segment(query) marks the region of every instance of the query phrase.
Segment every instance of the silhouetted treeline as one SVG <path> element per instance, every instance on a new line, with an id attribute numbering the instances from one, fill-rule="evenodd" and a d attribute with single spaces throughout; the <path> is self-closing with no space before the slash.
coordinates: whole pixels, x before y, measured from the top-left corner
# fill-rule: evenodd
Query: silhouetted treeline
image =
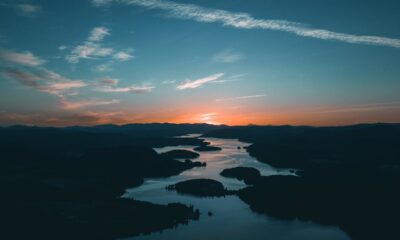
<path id="1" fill-rule="evenodd" d="M 158 177 L 165 177 L 178 174 L 185 170 L 204 165 L 198 162 L 187 161 L 183 162 L 175 160 L 170 156 L 157 154 L 151 147 L 181 144 L 199 146 L 205 144 L 202 140 L 191 138 L 174 138 L 175 135 L 197 132 L 203 132 L 220 127 L 208 125 L 186 125 L 150 124 L 150 125 L 102 126 L 93 127 L 45 128 L 17 126 L 6 128 L 0 128 L 0 188 L 2 192 L 0 200 L 0 207 L 2 227 L 0 239 L 19 239 L 23 238 L 42 239 L 109 239 L 132 236 L 142 233 L 147 233 L 173 227 L 177 224 L 187 223 L 191 219 L 196 219 L 200 216 L 198 210 L 181 204 L 159 205 L 120 198 L 126 188 L 137 186 L 143 182 L 143 178 Z"/>
<path id="2" fill-rule="evenodd" d="M 336 127 L 251 126 L 243 127 L 235 127 L 209 132 L 206 136 L 229 138 L 238 138 L 243 141 L 254 143 L 246 149 L 251 155 L 261 161 L 277 167 L 294 168 L 300 169 L 298 177 L 286 176 L 258 177 L 254 175 L 253 186 L 245 188 L 238 193 L 241 199 L 250 205 L 253 210 L 280 218 L 310 220 L 323 224 L 335 225 L 340 227 L 354 239 L 400 239 L 400 233 L 398 232 L 400 209 L 400 124 L 363 124 L 354 126 Z"/>
<path id="3" fill-rule="evenodd" d="M 400 239 L 397 229 L 400 210 L 400 124 L 377 124 L 340 127 L 326 127 L 256 126 L 234 127 L 203 125 L 182 125 L 156 124 L 144 125 L 137 124 L 122 126 L 107 125 L 94 127 L 44 128 L 17 126 L 0 129 L 0 185 L 1 189 L 0 208 L 2 224 L 1 239 L 35 238 L 44 239 L 107 239 L 132 236 L 142 233 L 158 231 L 199 217 L 197 209 L 179 204 L 158 205 L 119 198 L 126 188 L 140 185 L 146 177 L 164 177 L 178 174 L 187 169 L 203 166 L 202 162 L 178 161 L 167 154 L 158 154 L 151 148 L 172 145 L 183 145 L 204 146 L 208 144 L 198 138 L 175 138 L 174 136 L 188 133 L 199 132 L 209 136 L 227 138 L 236 138 L 253 144 L 246 150 L 258 160 L 275 166 L 299 169 L 298 177 L 288 176 L 262 177 L 254 171 L 240 169 L 227 175 L 245 180 L 252 185 L 238 192 L 239 197 L 255 211 L 280 218 L 309 220 L 324 224 L 339 226 L 354 239 Z M 190 182 L 186 189 L 200 189 Z M 202 180 L 202 186 L 215 186 Z M 206 194 L 211 188 L 205 187 Z"/>

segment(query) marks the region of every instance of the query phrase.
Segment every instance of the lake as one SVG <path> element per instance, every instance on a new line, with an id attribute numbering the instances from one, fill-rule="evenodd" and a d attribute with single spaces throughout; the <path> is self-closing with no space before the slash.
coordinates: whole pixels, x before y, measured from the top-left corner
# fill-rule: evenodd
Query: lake
<path id="1" fill-rule="evenodd" d="M 350 239 L 346 234 L 337 227 L 331 226 L 322 226 L 313 222 L 279 220 L 253 212 L 249 207 L 236 196 L 229 196 L 217 198 L 202 198 L 179 194 L 174 191 L 166 191 L 165 186 L 182 181 L 199 178 L 209 178 L 219 181 L 227 188 L 231 190 L 242 188 L 246 186 L 243 182 L 235 179 L 222 177 L 218 174 L 224 169 L 240 166 L 257 168 L 263 176 L 274 175 L 283 175 L 294 174 L 288 169 L 277 169 L 258 161 L 250 156 L 245 149 L 249 144 L 232 139 L 203 138 L 213 146 L 221 147 L 222 151 L 200 152 L 200 157 L 195 160 L 208 163 L 206 167 L 196 168 L 186 171 L 177 176 L 158 179 L 146 179 L 143 185 L 127 190 L 123 197 L 155 203 L 163 204 L 178 202 L 193 206 L 201 211 L 200 221 L 190 221 L 188 225 L 180 225 L 173 229 L 169 229 L 151 234 L 134 237 L 129 239 L 151 240 L 166 239 L 176 240 L 183 239 L 227 239 L 240 240 L 245 237 L 254 240 L 272 239 L 276 240 L 303 239 L 345 240 Z M 159 153 L 177 149 L 193 150 L 194 146 L 175 146 L 154 149 Z M 196 135 L 190 135 L 182 137 L 192 137 Z M 212 216 L 207 215 L 211 212 Z"/>

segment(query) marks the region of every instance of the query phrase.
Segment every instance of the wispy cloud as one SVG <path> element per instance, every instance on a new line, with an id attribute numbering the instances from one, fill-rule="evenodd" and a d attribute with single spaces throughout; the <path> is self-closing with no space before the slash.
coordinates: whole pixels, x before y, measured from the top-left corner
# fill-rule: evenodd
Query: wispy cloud
<path id="1" fill-rule="evenodd" d="M 17 10 L 19 14 L 23 16 L 30 17 L 34 16 L 40 12 L 42 8 L 38 5 L 31 4 L 25 3 L 20 3 L 22 4 L 18 4 L 12 5 L 14 4 L 9 4 L 9 6 L 13 6 Z"/>
<path id="2" fill-rule="evenodd" d="M 32 70 L 12 69 L 7 69 L 1 73 L 5 76 L 15 80 L 26 86 L 33 88 L 39 91 L 49 93 L 58 96 L 58 97 L 63 96 L 64 92 L 72 89 L 81 88 L 87 86 L 87 84 L 80 80 L 73 80 L 63 77 L 60 75 L 44 68 Z"/>
<path id="3" fill-rule="evenodd" d="M 126 87 L 118 87 L 119 80 L 117 79 L 106 77 L 94 84 L 95 86 L 94 90 L 99 92 L 112 93 L 146 93 L 151 92 L 154 87 L 155 86 L 148 85 L 136 86 L 134 85 Z"/>
<path id="4" fill-rule="evenodd" d="M 198 116 L 198 120 L 195 122 L 198 122 L 210 124 L 217 124 L 214 120 L 214 119 L 217 115 L 217 113 L 204 113 L 206 114 L 201 114 Z"/>
<path id="5" fill-rule="evenodd" d="M 328 30 L 310 27 L 306 25 L 294 22 L 281 20 L 265 19 L 257 19 L 247 13 L 239 12 L 233 12 L 222 10 L 203 7 L 194 4 L 176 3 L 178 2 L 159 0 L 93 0 L 92 3 L 96 6 L 103 6 L 108 4 L 115 3 L 138 6 L 150 9 L 157 9 L 167 11 L 168 16 L 183 19 L 190 19 L 198 22 L 215 23 L 220 23 L 224 26 L 226 26 L 243 29 L 262 29 L 267 30 L 282 31 L 305 37 L 315 38 L 325 40 L 330 40 L 358 44 L 374 45 L 400 48 L 400 39 L 377 36 L 365 35 L 359 35 L 336 32 Z"/>
<path id="6" fill-rule="evenodd" d="M 63 93 L 71 94 L 70 90 L 80 88 L 87 86 L 85 82 L 81 80 L 74 80 L 64 77 L 59 74 L 41 66 L 45 61 L 29 52 L 20 53 L 7 50 L 0 50 L 0 59 L 9 63 L 7 67 L 1 71 L 2 75 L 6 77 L 17 81 L 24 85 L 35 89 L 39 91 L 49 93 L 60 97 L 64 97 Z"/>
<path id="7" fill-rule="evenodd" d="M 212 57 L 212 61 L 214 62 L 223 63 L 233 63 L 238 61 L 242 59 L 243 57 L 243 55 L 239 53 L 231 51 L 232 50 L 226 50 L 216 54 Z"/>
<path id="8" fill-rule="evenodd" d="M 109 30 L 108 28 L 104 27 L 96 27 L 91 30 L 90 35 L 88 39 L 89 41 L 94 42 L 98 42 L 103 40 L 105 36 L 110 35 Z"/>
<path id="9" fill-rule="evenodd" d="M 400 109 L 400 102 L 390 102 L 386 103 L 373 103 L 365 104 L 353 105 L 342 107 L 325 108 L 321 110 L 317 110 L 316 112 L 321 113 L 335 113 L 354 112 L 375 111 L 387 109 Z"/>
<path id="10" fill-rule="evenodd" d="M 179 84 L 178 84 L 176 88 L 179 90 L 190 89 L 192 89 L 200 87 L 205 84 L 209 82 L 215 81 L 219 79 L 223 76 L 224 76 L 224 73 L 218 73 L 206 77 L 195 80 L 187 80 Z"/>
<path id="11" fill-rule="evenodd" d="M 31 16 L 38 13 L 41 9 L 41 7 L 37 5 L 29 4 L 17 4 L 16 7 L 22 15 L 29 16 Z"/>
<path id="12" fill-rule="evenodd" d="M 112 48 L 107 47 L 103 47 L 102 41 L 103 41 L 105 37 L 111 35 L 109 29 L 105 27 L 101 26 L 100 27 L 96 27 L 91 30 L 89 35 L 86 41 L 82 44 L 76 46 L 72 48 L 69 54 L 65 57 L 68 62 L 73 63 L 78 63 L 82 59 L 97 59 L 102 58 L 109 57 L 109 62 L 97 66 L 94 70 L 98 72 L 104 72 L 112 70 L 112 65 L 117 61 L 121 62 L 130 60 L 135 57 L 132 54 L 133 50 L 132 48 L 116 51 Z M 59 47 L 59 50 L 65 50 L 67 47 L 63 45 Z"/>
<path id="13" fill-rule="evenodd" d="M 63 45 L 60 45 L 58 48 L 58 50 L 63 51 L 67 49 L 67 46 Z"/>
<path id="14" fill-rule="evenodd" d="M 218 102 L 225 101 L 232 101 L 248 99 L 264 97 L 268 96 L 265 94 L 258 94 L 260 95 L 255 95 L 241 96 L 226 98 L 222 98 L 214 100 Z"/>
<path id="15" fill-rule="evenodd" d="M 110 56 L 115 51 L 111 48 L 103 47 L 100 42 L 103 41 L 104 37 L 110 34 L 108 29 L 104 27 L 96 27 L 91 30 L 88 39 L 84 43 L 77 46 L 72 49 L 69 55 L 66 56 L 66 60 L 71 63 L 78 63 L 82 59 L 91 59 L 99 57 L 103 57 Z"/>
<path id="16" fill-rule="evenodd" d="M 94 70 L 96 72 L 109 72 L 113 70 L 114 70 L 112 65 L 114 64 L 111 62 L 110 62 L 108 63 L 101 64 L 95 67 Z"/>
<path id="17" fill-rule="evenodd" d="M 72 81 L 63 82 L 59 82 L 47 84 L 48 85 L 43 86 L 43 89 L 48 91 L 51 92 L 57 92 L 67 90 L 74 88 L 79 88 L 87 86 L 87 84 L 82 81 L 78 80 L 70 80 Z"/>
<path id="18" fill-rule="evenodd" d="M 119 51 L 113 54 L 111 58 L 108 62 L 101 64 L 95 67 L 94 70 L 96 72 L 101 72 L 99 73 L 105 72 L 109 72 L 114 70 L 114 65 L 118 62 L 123 62 L 131 60 L 133 57 L 134 59 L 134 55 L 132 55 L 133 49 L 127 49 L 125 50 Z"/>
<path id="19" fill-rule="evenodd" d="M 38 82 L 40 79 L 39 77 L 34 74 L 30 72 L 20 70 L 16 69 L 8 69 L 1 72 L 6 77 L 19 81 L 23 85 L 35 88 L 40 85 L 38 83 Z"/>
<path id="20" fill-rule="evenodd" d="M 162 84 L 172 84 L 176 83 L 176 80 L 166 80 L 162 81 Z"/>
<path id="21" fill-rule="evenodd" d="M 30 87 L 38 91 L 47 93 L 56 96 L 58 100 L 61 107 L 68 110 L 78 109 L 87 107 L 107 105 L 112 104 L 119 103 L 119 100 L 114 99 L 112 100 L 104 100 L 94 99 L 74 101 L 67 98 L 68 95 L 76 95 L 74 89 L 78 89 L 89 85 L 80 80 L 72 80 L 64 77 L 54 72 L 48 70 L 44 68 L 34 70 L 30 71 L 17 69 L 10 69 L 3 71 L 3 75 L 15 80 L 26 86 Z"/>
<path id="22" fill-rule="evenodd" d="M 105 86 L 103 87 L 97 88 L 97 91 L 101 92 L 118 93 L 128 93 L 126 92 L 135 93 L 144 93 L 151 92 L 154 87 L 152 86 L 138 86 L 120 87 L 115 87 Z"/>
<path id="23" fill-rule="evenodd" d="M 21 53 L 17 53 L 9 51 L 1 50 L 0 55 L 0 59 L 11 64 L 2 69 L 0 73 L 7 78 L 14 80 L 23 85 L 41 92 L 47 93 L 57 97 L 58 102 L 62 108 L 70 110 L 83 108 L 93 106 L 98 106 L 119 103 L 119 100 L 114 99 L 110 100 L 88 99 L 90 100 L 69 100 L 69 96 L 74 96 L 78 94 L 77 88 L 78 89 L 89 86 L 87 83 L 82 80 L 69 79 L 40 65 L 44 63 L 44 61 L 29 52 Z M 118 83 L 118 79 L 105 78 L 100 82 L 102 87 L 113 89 Z M 144 91 L 144 89 L 129 89 L 132 91 Z M 114 91 L 122 91 L 125 89 L 117 89 Z"/>
<path id="24" fill-rule="evenodd" d="M 15 3 L 7 3 L 7 1 L 2 1 L 5 3 L 1 3 L 0 1 L 0 7 L 2 6 L 6 7 L 13 8 L 17 11 L 19 15 L 27 17 L 32 17 L 39 13 L 41 10 L 42 9 L 41 6 L 35 4 L 23 3 L 16 3 L 22 1 L 15 1 Z"/>
<path id="25" fill-rule="evenodd" d="M 114 52 L 112 48 L 104 48 L 99 44 L 91 42 L 87 42 L 82 45 L 79 45 L 74 48 L 69 55 L 66 56 L 66 60 L 71 63 L 77 63 L 82 59 L 93 59 L 97 57 L 105 57 L 110 55 Z"/>
<path id="26" fill-rule="evenodd" d="M 112 78 L 108 77 L 107 77 L 105 78 L 104 78 L 99 81 L 100 85 L 110 86 L 114 86 L 118 84 L 119 83 L 119 79 Z"/>
<path id="27" fill-rule="evenodd" d="M 124 51 L 120 51 L 114 54 L 113 57 L 115 59 L 119 61 L 127 61 L 133 58 L 134 58 L 134 56 L 130 54 L 133 50 L 128 50 Z"/>
<path id="28" fill-rule="evenodd" d="M 108 100 L 102 100 L 94 99 L 88 100 L 72 101 L 65 99 L 61 99 L 60 102 L 62 108 L 70 110 L 77 109 L 79 109 L 87 107 L 100 106 L 114 104 L 119 103 L 120 101 L 116 99 Z"/>
<path id="29" fill-rule="evenodd" d="M 56 112 L 37 112 L 33 113 L 5 112 L 0 112 L 0 125 L 10 125 L 19 124 L 30 125 L 53 126 L 59 126 L 82 125 L 92 125 L 110 123 L 125 123 L 129 122 L 129 119 L 125 119 L 126 114 L 119 112 L 103 112 L 85 111 L 81 112 L 69 111 L 64 113 Z"/>
<path id="30" fill-rule="evenodd" d="M 204 121 L 209 120 L 214 116 L 218 115 L 216 114 L 218 113 L 204 113 L 206 114 L 201 114 L 199 115 L 200 119 Z"/>
<path id="31" fill-rule="evenodd" d="M 243 80 L 243 77 L 247 75 L 245 74 L 239 74 L 237 75 L 227 76 L 221 79 L 219 79 L 215 81 L 211 82 L 212 83 L 220 83 L 233 82 L 237 82 Z"/>
<path id="32" fill-rule="evenodd" d="M 113 1 L 107 0 L 92 0 L 92 4 L 95 6 L 104 6 L 112 2 Z"/>
<path id="33" fill-rule="evenodd" d="M 17 52 L 2 50 L 0 48 L 0 59 L 9 63 L 20 64 L 20 65 L 31 66 L 37 66 L 41 65 L 45 63 L 45 60 L 42 59 L 36 56 L 32 53 L 28 51 L 24 52 Z"/>

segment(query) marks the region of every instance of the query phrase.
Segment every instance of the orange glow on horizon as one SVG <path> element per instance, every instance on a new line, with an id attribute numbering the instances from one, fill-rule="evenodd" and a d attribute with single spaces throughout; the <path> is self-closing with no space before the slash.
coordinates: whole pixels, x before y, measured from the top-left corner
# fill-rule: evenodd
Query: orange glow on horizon
<path id="1" fill-rule="evenodd" d="M 2 113 L 0 125 L 12 125 L 19 124 L 45 126 L 59 126 L 84 125 L 115 124 L 120 125 L 132 123 L 153 123 L 157 122 L 164 123 L 205 123 L 217 125 L 247 125 L 251 124 L 260 125 L 302 125 L 321 126 L 348 125 L 362 123 L 389 122 L 400 122 L 400 108 L 394 108 L 389 111 L 383 109 L 363 110 L 352 109 L 343 111 L 337 108 L 323 108 L 325 109 L 300 107 L 265 108 L 230 106 L 209 106 L 174 109 L 160 111 L 146 112 L 139 114 L 119 112 L 94 112 L 72 113 L 64 115 L 58 115 L 54 113 L 30 114 Z"/>

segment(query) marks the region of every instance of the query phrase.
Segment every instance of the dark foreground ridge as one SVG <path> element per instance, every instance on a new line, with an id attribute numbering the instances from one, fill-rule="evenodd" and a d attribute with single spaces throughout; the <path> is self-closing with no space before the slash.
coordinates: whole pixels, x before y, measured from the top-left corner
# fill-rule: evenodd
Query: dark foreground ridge
<path id="1" fill-rule="evenodd" d="M 235 127 L 204 125 L 137 124 L 121 126 L 107 125 L 93 127 L 45 128 L 17 126 L 0 129 L 0 185 L 2 192 L 0 207 L 2 227 L 0 239 L 74 239 L 78 238 L 111 239 L 133 236 L 143 233 L 158 231 L 199 218 L 199 212 L 191 207 L 180 204 L 160 205 L 119 198 L 126 188 L 142 185 L 144 178 L 170 177 L 193 167 L 203 166 L 201 162 L 179 161 L 169 156 L 158 154 L 152 148 L 165 146 L 190 145 L 194 147 L 208 145 L 200 138 L 174 138 L 178 135 L 197 132 L 209 137 L 235 138 L 251 144 L 246 150 L 260 161 L 279 167 L 299 169 L 297 176 L 278 176 L 264 177 L 251 170 L 230 170 L 224 173 L 227 177 L 235 177 L 247 181 L 252 177 L 251 185 L 237 192 L 227 192 L 221 183 L 206 179 L 187 183 L 179 183 L 175 190 L 200 196 L 222 196 L 228 194 L 236 194 L 256 212 L 283 219 L 299 219 L 340 227 L 353 239 L 400 239 L 398 228 L 398 217 L 400 213 L 400 124 L 369 124 L 341 127 L 325 127 L 257 126 Z"/>
<path id="2" fill-rule="evenodd" d="M 365 124 L 356 126 L 334 127 L 250 126 L 216 130 L 205 135 L 209 137 L 238 138 L 242 141 L 253 143 L 246 150 L 260 161 L 264 162 L 276 167 L 294 168 L 302 170 L 297 172 L 298 177 L 292 176 L 282 176 L 260 177 L 253 185 L 238 192 L 239 197 L 251 206 L 254 211 L 283 219 L 297 219 L 338 226 L 348 234 L 353 239 L 400 239 L 400 233 L 398 229 L 398 217 L 400 213 L 400 124 Z M 251 174 L 257 178 L 258 173 Z"/>
<path id="3" fill-rule="evenodd" d="M 120 198 L 126 188 L 142 185 L 143 178 L 168 177 L 194 167 L 205 166 L 201 162 L 178 161 L 169 156 L 157 154 L 152 148 L 168 145 L 176 145 L 180 144 L 198 146 L 204 144 L 202 140 L 195 138 L 174 138 L 174 136 L 194 132 L 194 129 L 204 132 L 217 127 L 209 125 L 185 125 L 152 124 L 148 125 L 131 125 L 121 126 L 107 125 L 94 127 L 44 128 L 18 126 L 0 129 L 0 186 L 1 190 L 0 207 L 2 227 L 0 239 L 111 239 L 134 236 L 143 233 L 148 233 L 174 227 L 178 224 L 187 224 L 189 220 L 197 220 L 200 213 L 192 207 L 179 204 L 160 205 Z"/>

